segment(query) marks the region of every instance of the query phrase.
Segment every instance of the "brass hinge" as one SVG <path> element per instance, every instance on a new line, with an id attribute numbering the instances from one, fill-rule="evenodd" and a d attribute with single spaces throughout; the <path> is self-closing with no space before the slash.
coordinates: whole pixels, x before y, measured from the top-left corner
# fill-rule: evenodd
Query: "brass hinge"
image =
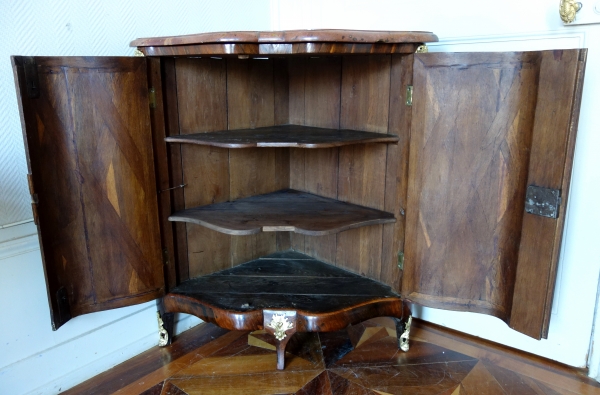
<path id="1" fill-rule="evenodd" d="M 149 104 L 151 109 L 155 109 L 156 107 L 156 94 L 155 87 L 154 89 L 153 87 L 149 89 Z"/>
<path id="2" fill-rule="evenodd" d="M 398 258 L 397 265 L 400 270 L 404 270 L 404 255 L 403 251 L 399 251 L 401 252 L 398 252 Z"/>
<path id="3" fill-rule="evenodd" d="M 423 44 L 421 45 L 419 45 L 416 50 L 415 53 L 428 53 L 428 49 L 427 45 Z"/>
<path id="4" fill-rule="evenodd" d="M 163 257 L 163 264 L 165 265 L 169 265 L 169 254 L 167 249 L 163 249 L 162 251 Z"/>
<path id="5" fill-rule="evenodd" d="M 406 89 L 406 105 L 408 106 L 412 106 L 413 100 L 413 87 L 412 85 L 408 85 Z"/>

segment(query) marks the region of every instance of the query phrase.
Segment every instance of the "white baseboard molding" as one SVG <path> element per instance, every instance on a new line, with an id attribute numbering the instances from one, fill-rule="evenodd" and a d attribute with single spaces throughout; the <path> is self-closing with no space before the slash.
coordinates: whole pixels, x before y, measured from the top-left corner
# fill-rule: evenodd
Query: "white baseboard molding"
<path id="1" fill-rule="evenodd" d="M 31 223 L 0 229 L 0 298 L 6 302 L 5 313 L 12 317 L 10 325 L 0 326 L 0 380 L 0 393 L 13 395 L 30 394 L 53 395 L 72 387 L 157 345 L 158 333 L 155 301 L 118 309 L 75 317 L 55 333 L 50 328 L 49 315 L 36 227 Z M 202 321 L 192 315 L 176 314 L 175 333 L 178 334 L 197 325 Z"/>

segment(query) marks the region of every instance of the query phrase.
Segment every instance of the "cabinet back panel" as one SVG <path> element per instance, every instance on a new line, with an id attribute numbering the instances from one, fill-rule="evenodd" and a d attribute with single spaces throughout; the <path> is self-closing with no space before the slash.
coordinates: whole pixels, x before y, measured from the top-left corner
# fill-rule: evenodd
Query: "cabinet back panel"
<path id="1" fill-rule="evenodd" d="M 274 70 L 273 63 L 284 63 L 280 60 L 190 58 L 177 58 L 175 62 L 177 86 L 177 99 L 179 130 L 183 134 L 274 125 L 276 113 L 279 120 L 287 122 L 287 71 L 280 68 Z M 289 150 L 282 148 L 256 149 L 227 149 L 182 144 L 181 150 L 185 208 L 232 200 L 275 191 L 289 186 Z M 278 243 L 276 233 L 264 233 L 243 237 L 233 237 L 189 223 L 186 227 L 186 237 L 188 248 L 189 276 L 194 277 L 214 272 L 277 251 Z M 280 237 L 279 245 L 289 247 L 289 243 Z"/>
<path id="2" fill-rule="evenodd" d="M 340 127 L 346 129 L 357 129 L 373 132 L 388 133 L 388 120 L 390 87 L 391 55 L 372 55 L 364 57 L 355 57 L 347 56 L 342 58 L 341 100 Z M 378 209 L 384 209 L 387 146 L 382 144 L 344 146 L 339 149 L 338 199 Z M 350 230 L 337 235 L 336 262 L 347 269 L 378 280 L 381 272 L 383 224 Z"/>
<path id="3" fill-rule="evenodd" d="M 228 59 L 227 90 L 228 112 L 228 129 L 253 128 L 265 126 L 272 126 L 275 122 L 275 109 L 280 107 L 281 103 L 275 103 L 275 92 L 286 91 L 281 85 L 286 76 L 278 72 L 276 79 L 273 69 L 274 59 Z M 289 186 L 289 150 L 282 148 L 263 149 L 255 148 L 252 149 L 230 149 L 230 196 L 231 200 L 275 191 Z M 273 232 L 264 232 L 259 234 L 232 238 L 232 264 L 236 265 L 261 256 L 277 251 L 277 235 Z M 279 82 L 275 90 L 275 80 Z"/>
<path id="4" fill-rule="evenodd" d="M 523 212 L 539 70 L 539 57 L 536 53 L 510 54 L 436 54 L 415 56 L 414 83 L 417 103 L 413 105 L 407 217 L 407 249 L 403 288 L 406 298 L 430 306 L 488 313 L 506 320 L 511 307 Z"/>
<path id="5" fill-rule="evenodd" d="M 177 79 L 175 63 L 175 59 L 171 58 L 163 58 L 161 62 L 162 64 L 164 109 L 165 121 L 165 136 L 180 135 L 178 104 L 177 95 Z M 175 260 L 178 283 L 189 279 L 188 249 L 187 246 L 187 224 L 178 222 L 172 223 L 174 252 L 172 254 Z M 173 144 L 167 144 L 167 149 L 170 183 L 169 187 L 176 187 L 184 184 L 182 166 L 182 149 L 181 145 Z M 171 206 L 171 212 L 181 210 L 185 208 L 185 197 L 183 188 L 175 188 L 170 190 Z"/>
<path id="6" fill-rule="evenodd" d="M 195 59 L 175 58 L 177 93 L 177 103 L 180 134 L 187 134 L 223 130 L 227 129 L 226 60 L 212 58 Z M 229 153 L 227 149 L 182 144 L 180 148 L 182 165 L 185 208 L 221 202 L 229 200 Z M 203 227 L 187 224 L 186 229 L 187 247 L 190 278 L 230 267 L 231 236 L 219 233 Z"/>
<path id="7" fill-rule="evenodd" d="M 321 57 L 292 59 L 289 64 L 289 111 L 291 123 L 310 126 L 332 128 L 339 128 L 341 77 L 341 57 Z M 325 149 L 290 149 L 290 187 L 299 190 L 305 191 L 332 198 L 337 198 L 338 159 L 339 153 L 339 148 L 329 148 Z M 337 235 L 318 236 L 307 236 L 293 233 L 292 238 L 292 245 L 295 249 L 330 263 L 335 263 L 335 251 L 337 239 Z"/>
<path id="8" fill-rule="evenodd" d="M 390 98 L 390 84 L 403 85 L 408 62 L 394 61 L 395 81 L 391 79 L 392 55 L 370 55 L 362 57 L 331 57 L 257 60 L 251 59 L 177 59 L 177 92 L 181 133 L 260 127 L 286 122 L 308 126 L 354 129 L 388 133 L 390 99 L 397 106 L 404 101 L 402 90 L 396 90 L 394 98 Z M 396 172 L 398 147 L 394 146 L 389 156 L 395 171 L 387 175 L 388 146 L 383 144 L 364 144 L 339 148 L 317 149 L 260 148 L 248 149 L 224 149 L 182 145 L 182 162 L 185 184 L 185 206 L 190 207 L 266 193 L 288 187 L 379 209 L 385 209 L 386 177 L 396 180 Z M 340 234 L 316 237 L 293 234 L 261 233 L 249 236 L 228 236 L 191 224 L 187 228 L 188 256 L 191 277 L 213 272 L 279 250 L 290 247 L 315 257 L 398 287 L 398 275 L 389 266 L 396 268 L 397 237 L 387 249 L 386 263 L 382 266 L 384 228 L 380 225 L 350 230 Z M 388 239 L 397 234 L 396 227 L 391 227 Z"/>

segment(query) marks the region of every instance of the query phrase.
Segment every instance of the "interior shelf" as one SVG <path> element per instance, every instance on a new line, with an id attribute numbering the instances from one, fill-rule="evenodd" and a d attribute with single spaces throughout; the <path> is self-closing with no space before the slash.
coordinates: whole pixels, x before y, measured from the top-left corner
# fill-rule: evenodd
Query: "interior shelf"
<path id="1" fill-rule="evenodd" d="M 280 125 L 278 126 L 264 127 L 252 129 L 243 129 L 191 134 L 166 137 L 165 141 L 173 143 L 186 143 L 227 148 L 274 147 L 323 148 L 365 143 L 390 143 L 397 144 L 399 140 L 398 136 L 386 134 L 352 130 L 329 129 L 296 125 Z"/>
<path id="2" fill-rule="evenodd" d="M 248 235 L 258 233 L 262 231 L 291 231 L 302 234 L 317 236 L 331 234 L 358 227 L 377 224 L 392 223 L 396 221 L 394 215 L 390 213 L 290 189 L 287 189 L 267 194 L 254 196 L 230 202 L 225 202 L 188 209 L 177 212 L 169 217 L 169 221 L 177 221 L 195 223 L 220 232 L 233 235 Z"/>
<path id="3" fill-rule="evenodd" d="M 262 309 L 283 309 L 297 311 L 303 328 L 298 327 L 298 331 L 305 330 L 342 328 L 352 323 L 377 316 L 388 315 L 397 316 L 401 310 L 401 297 L 387 286 L 378 282 L 325 263 L 303 254 L 289 250 L 251 261 L 229 269 L 185 281 L 170 291 L 165 299 L 169 308 L 177 307 L 178 311 L 182 310 L 197 315 L 203 319 L 224 325 L 230 329 L 254 329 L 262 324 Z M 326 328 L 313 326 L 318 324 L 331 326 Z"/>

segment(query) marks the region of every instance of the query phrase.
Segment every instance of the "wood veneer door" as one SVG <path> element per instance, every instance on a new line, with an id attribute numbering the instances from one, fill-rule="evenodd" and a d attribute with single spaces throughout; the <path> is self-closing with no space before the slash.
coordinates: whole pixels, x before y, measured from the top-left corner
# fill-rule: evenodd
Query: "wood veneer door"
<path id="1" fill-rule="evenodd" d="M 37 224 L 46 279 L 53 329 L 57 329 L 71 318 L 81 314 L 140 303 L 163 296 L 164 282 L 159 231 L 156 185 L 153 161 L 147 81 L 146 60 L 142 58 L 50 57 L 14 57 L 13 61 L 29 168 L 34 217 Z"/>
<path id="2" fill-rule="evenodd" d="M 565 212 L 584 69 L 586 49 L 515 53 L 436 53 L 414 55 L 414 95 L 410 147 L 405 266 L 402 288 L 404 296 L 412 302 L 431 307 L 490 314 L 500 318 L 517 330 L 535 338 L 546 336 Z M 524 212 L 527 185 L 561 189 L 562 202 L 557 220 Z"/>

